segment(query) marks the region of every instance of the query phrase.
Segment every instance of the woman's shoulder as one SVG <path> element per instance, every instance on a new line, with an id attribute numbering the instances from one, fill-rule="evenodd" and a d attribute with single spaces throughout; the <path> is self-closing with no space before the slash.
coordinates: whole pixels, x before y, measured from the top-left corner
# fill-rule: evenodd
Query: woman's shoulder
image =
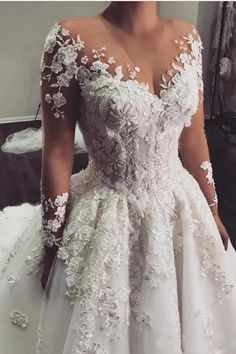
<path id="1" fill-rule="evenodd" d="M 72 17 L 61 19 L 56 22 L 60 27 L 62 29 L 68 30 L 71 36 L 75 37 L 79 34 L 86 34 L 87 31 L 96 24 L 97 20 L 97 16 L 81 17 L 75 16 L 77 17 Z"/>
<path id="2" fill-rule="evenodd" d="M 186 44 L 194 43 L 196 41 L 202 42 L 198 31 L 194 24 L 185 20 L 179 19 L 174 19 L 161 17 L 159 16 L 161 30 L 164 35 L 163 36 L 169 40 L 173 41 L 177 41 L 180 45 L 185 43 Z"/>
<path id="3" fill-rule="evenodd" d="M 191 46 L 192 44 L 195 48 L 197 43 L 198 47 L 203 49 L 202 45 L 202 41 L 201 36 L 196 26 L 192 23 L 184 20 L 178 19 L 166 19 L 166 25 L 168 28 L 169 33 L 172 40 L 177 40 L 180 45 L 185 43 L 186 45 L 187 43 Z"/>
<path id="4" fill-rule="evenodd" d="M 189 34 L 192 36 L 193 40 L 201 40 L 201 38 L 197 28 L 193 23 L 183 20 L 174 20 L 173 23 L 173 29 L 176 35 L 176 38 L 179 38 L 184 36 L 188 36 Z"/>
<path id="5" fill-rule="evenodd" d="M 168 20 L 170 24 L 171 29 L 173 34 L 176 38 L 179 38 L 186 35 L 190 33 L 195 34 L 193 33 L 197 33 L 197 30 L 194 24 L 190 22 L 180 19 L 170 19 L 172 20 Z"/>

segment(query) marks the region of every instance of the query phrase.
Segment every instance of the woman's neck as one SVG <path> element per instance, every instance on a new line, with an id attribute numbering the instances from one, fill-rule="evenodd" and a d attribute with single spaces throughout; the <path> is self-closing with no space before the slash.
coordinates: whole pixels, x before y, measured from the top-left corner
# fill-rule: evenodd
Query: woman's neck
<path id="1" fill-rule="evenodd" d="M 146 34 L 151 32 L 156 29 L 157 26 L 160 21 L 160 17 L 158 16 L 157 11 L 156 1 L 112 1 L 110 5 L 103 11 L 101 15 L 109 21 L 123 29 L 124 31 L 128 32 L 133 35 L 137 35 Z"/>

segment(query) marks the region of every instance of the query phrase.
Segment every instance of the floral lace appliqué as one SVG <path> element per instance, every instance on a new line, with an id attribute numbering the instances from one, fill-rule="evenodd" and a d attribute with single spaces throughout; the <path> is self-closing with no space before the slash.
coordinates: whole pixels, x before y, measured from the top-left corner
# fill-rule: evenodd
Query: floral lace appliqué
<path id="1" fill-rule="evenodd" d="M 200 166 L 203 170 L 207 172 L 206 176 L 207 182 L 208 184 L 212 185 L 215 191 L 215 195 L 212 201 L 213 202 L 209 204 L 210 208 L 212 206 L 217 206 L 218 204 L 218 199 L 215 188 L 215 183 L 213 178 L 213 174 L 212 165 L 210 161 L 203 161 Z"/>
<path id="2" fill-rule="evenodd" d="M 7 278 L 7 280 L 10 286 L 14 286 L 16 283 L 20 281 L 20 277 L 16 275 L 9 275 Z"/>
<path id="3" fill-rule="evenodd" d="M 23 329 L 25 329 L 28 325 L 29 320 L 27 315 L 19 311 L 14 311 L 10 313 L 10 317 L 12 324 L 13 324 Z"/>
<path id="4" fill-rule="evenodd" d="M 78 53 L 84 46 L 84 42 L 81 40 L 79 34 L 76 39 L 76 40 L 70 37 L 66 41 L 64 37 L 69 36 L 69 30 L 62 28 L 56 23 L 51 29 L 46 38 L 44 46 L 44 50 L 42 54 L 40 68 L 42 75 L 41 74 L 40 86 L 42 86 L 44 80 L 49 83 L 51 88 L 56 90 L 56 92 L 52 94 L 51 92 L 45 95 L 45 100 L 51 107 L 51 109 L 55 118 L 65 118 L 62 108 L 67 102 L 66 98 L 62 91 L 62 88 L 68 88 L 72 79 L 77 77 L 76 76 L 78 69 L 77 61 Z M 47 66 L 45 62 L 46 58 L 46 54 L 54 53 L 53 52 L 56 46 L 60 46 L 55 53 L 51 62 Z"/>
<path id="5" fill-rule="evenodd" d="M 106 47 L 93 48 L 91 53 L 84 53 L 85 45 L 85 41 L 81 39 L 80 34 L 75 38 L 71 37 L 69 30 L 64 28 L 56 22 L 45 39 L 44 50 L 41 61 L 41 85 L 44 80 L 50 83 L 50 87 L 56 89 L 56 93 L 46 93 L 45 99 L 54 113 L 55 118 L 65 117 L 64 112 L 61 108 L 66 106 L 67 102 L 66 95 L 62 92 L 62 88 L 69 88 L 72 79 L 78 80 L 82 89 L 86 86 L 85 78 L 95 79 L 103 75 L 112 79 L 119 80 L 121 84 L 126 84 L 128 88 L 131 84 L 131 82 L 136 83 L 140 93 L 144 92 L 149 95 L 154 100 L 161 100 L 166 94 L 166 99 L 168 98 L 167 91 L 181 81 L 183 75 L 192 70 L 197 76 L 197 85 L 202 93 L 201 97 L 203 98 L 202 63 L 202 58 L 201 54 L 202 44 L 201 39 L 196 29 L 193 25 L 188 34 L 180 39 L 174 40 L 178 47 L 180 52 L 171 63 L 171 68 L 161 75 L 162 82 L 156 85 L 162 87 L 159 94 L 154 94 L 149 91 L 148 84 L 137 79 L 137 74 L 142 70 L 140 66 L 131 67 L 130 63 L 126 63 L 126 67 L 118 65 L 111 69 L 115 74 L 110 73 L 110 67 L 116 63 L 116 59 L 112 56 L 106 57 Z M 45 64 L 46 57 L 44 53 L 49 54 L 53 53 L 50 64 Z M 123 70 L 127 68 L 129 79 L 121 82 L 123 76 Z M 190 75 L 186 80 L 193 80 Z M 54 53 L 56 46 L 60 46 Z M 83 55 L 78 55 L 83 50 Z M 91 57 L 96 60 L 91 61 Z"/>
<path id="6" fill-rule="evenodd" d="M 69 194 L 66 192 L 59 195 L 53 200 L 50 198 L 46 198 L 41 188 L 41 201 L 42 223 L 42 237 L 44 242 L 48 247 L 52 247 L 54 245 L 59 246 L 62 237 L 56 237 L 58 231 L 63 225 L 65 221 L 66 212 L 66 208 Z"/>

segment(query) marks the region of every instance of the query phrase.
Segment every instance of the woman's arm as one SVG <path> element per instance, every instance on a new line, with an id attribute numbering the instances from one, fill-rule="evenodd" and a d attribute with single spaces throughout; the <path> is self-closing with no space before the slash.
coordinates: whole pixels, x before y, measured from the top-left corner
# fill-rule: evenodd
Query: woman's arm
<path id="1" fill-rule="evenodd" d="M 192 174 L 199 184 L 201 189 L 207 200 L 213 214 L 216 215 L 218 214 L 217 203 L 217 198 L 210 159 L 207 141 L 205 133 L 204 122 L 204 114 L 203 101 L 199 101 L 198 110 L 192 118 L 191 124 L 189 127 L 185 127 L 182 132 L 179 141 L 179 149 L 182 161 L 185 168 Z"/>
<path id="2" fill-rule="evenodd" d="M 218 214 L 217 201 L 217 196 L 214 183 L 207 142 L 204 127 L 204 114 L 203 103 L 200 101 L 197 113 L 193 116 L 191 126 L 184 128 L 179 139 L 179 149 L 183 165 L 193 176 L 197 181 L 208 202 L 223 242 L 225 248 L 227 251 L 229 235 L 227 231 L 222 223 Z"/>
<path id="3" fill-rule="evenodd" d="M 40 85 L 42 112 L 43 142 L 41 180 L 41 200 L 42 222 L 42 236 L 44 241 L 46 254 L 55 255 L 62 236 L 68 205 L 69 186 L 72 170 L 74 153 L 74 142 L 75 126 L 78 115 L 78 104 L 79 92 L 78 83 L 76 79 L 76 55 L 72 55 L 73 47 L 66 45 L 74 42 L 65 33 L 61 32 L 60 23 L 59 27 L 55 26 L 51 29 L 46 38 L 41 60 L 41 76 Z"/>
<path id="4" fill-rule="evenodd" d="M 203 47 L 200 35 L 196 28 L 194 27 L 193 36 L 189 38 L 190 50 L 189 56 L 191 59 L 191 64 L 194 70 L 196 79 L 198 100 L 195 114 L 192 117 L 190 125 L 184 127 L 179 140 L 179 150 L 184 167 L 191 173 L 198 182 L 211 208 L 213 215 L 218 215 L 217 204 L 217 198 L 210 159 L 207 141 L 205 133 L 204 118 L 204 89 L 203 74 L 202 51 Z"/>
<path id="5" fill-rule="evenodd" d="M 197 181 L 202 191 L 208 202 L 215 220 L 220 234 L 226 250 L 228 246 L 228 234 L 218 215 L 218 201 L 214 182 L 207 141 L 205 133 L 204 116 L 204 87 L 202 75 L 202 48 L 201 38 L 197 32 L 197 42 L 199 45 L 195 49 L 196 55 L 195 59 L 198 87 L 198 104 L 196 112 L 192 117 L 190 126 L 184 127 L 179 140 L 179 150 L 184 167 L 190 172 Z"/>

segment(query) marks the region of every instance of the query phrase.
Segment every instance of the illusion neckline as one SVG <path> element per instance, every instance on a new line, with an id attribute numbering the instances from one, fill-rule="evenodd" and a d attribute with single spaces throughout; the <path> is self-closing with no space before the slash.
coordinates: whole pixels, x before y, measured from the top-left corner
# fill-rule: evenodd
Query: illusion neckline
<path id="1" fill-rule="evenodd" d="M 117 58 L 108 56 L 107 62 L 103 62 L 100 58 L 100 56 L 98 60 L 94 60 L 90 66 L 90 68 L 86 67 L 81 61 L 80 66 L 86 68 L 90 73 L 94 72 L 91 69 L 94 63 L 99 63 L 104 66 L 107 65 L 107 68 L 103 71 L 105 71 L 106 75 L 113 79 L 117 79 L 118 77 L 119 82 L 128 86 L 131 82 L 135 82 L 137 86 L 141 89 L 148 95 L 155 100 L 162 102 L 164 97 L 168 93 L 170 89 L 175 87 L 178 80 L 181 79 L 182 75 L 186 70 L 185 66 L 175 64 L 175 60 L 179 63 L 181 55 L 186 54 L 182 49 L 178 54 L 171 59 L 170 63 L 170 67 L 164 71 L 161 75 L 162 82 L 154 84 L 162 87 L 165 83 L 167 86 L 160 89 L 159 93 L 151 92 L 149 88 L 150 87 L 149 83 L 142 80 L 139 80 L 135 77 L 122 80 L 124 67 L 125 65 L 120 64 L 115 66 L 114 73 L 119 68 L 121 72 L 121 77 L 107 70 L 111 64 L 108 62 L 110 58 L 113 58 L 115 63 Z M 187 40 L 193 35 L 198 33 L 196 27 L 191 23 L 191 29 L 181 36 L 170 41 L 177 43 L 183 44 L 183 39 Z M 55 21 L 54 26 L 64 35 L 70 36 L 70 30 Z M 82 48 L 86 42 L 85 42 L 81 36 L 80 32 L 77 32 L 75 36 L 78 42 L 82 43 Z M 98 48 L 93 48 L 90 53 L 93 54 L 93 51 L 99 51 L 103 50 L 103 52 L 107 50 L 105 45 Z M 142 70 L 141 66 L 136 66 L 132 65 L 134 69 L 130 71 L 134 72 L 136 67 L 140 71 Z M 173 75 L 167 73 L 174 69 L 172 68 L 176 69 Z M 201 46 L 202 44 L 200 38 L 192 41 L 199 42 Z M 171 77 L 167 82 L 164 75 Z M 126 62 L 127 67 L 131 65 L 129 62 Z M 191 50 L 189 55 L 193 56 L 192 55 L 192 50 Z M 76 40 L 72 37 L 69 37 L 73 40 Z M 84 57 L 88 57 L 87 53 Z M 101 75 L 103 74 L 101 71 Z"/>

